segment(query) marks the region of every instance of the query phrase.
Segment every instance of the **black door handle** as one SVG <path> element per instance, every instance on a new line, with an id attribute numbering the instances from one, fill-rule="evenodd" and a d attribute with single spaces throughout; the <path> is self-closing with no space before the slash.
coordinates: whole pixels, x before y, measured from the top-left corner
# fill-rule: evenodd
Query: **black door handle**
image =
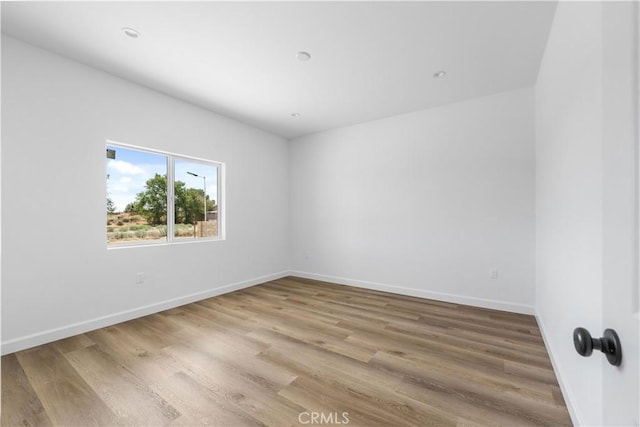
<path id="1" fill-rule="evenodd" d="M 604 329 L 603 337 L 594 339 L 589 332 L 589 331 L 581 327 L 577 327 L 573 333 L 573 340 L 576 351 L 582 356 L 587 357 L 591 355 L 594 349 L 601 351 L 605 354 L 609 363 L 615 366 L 620 366 L 622 358 L 621 344 L 617 333 L 612 329 Z"/>

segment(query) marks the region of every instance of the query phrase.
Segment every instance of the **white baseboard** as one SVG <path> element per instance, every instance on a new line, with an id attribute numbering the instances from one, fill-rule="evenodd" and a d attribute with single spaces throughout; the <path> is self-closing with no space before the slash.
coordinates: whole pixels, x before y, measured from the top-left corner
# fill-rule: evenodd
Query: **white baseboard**
<path id="1" fill-rule="evenodd" d="M 351 279 L 299 271 L 289 271 L 291 276 L 330 282 L 338 284 L 377 290 L 392 293 L 423 298 L 447 302 L 473 306 L 530 315 L 534 314 L 534 310 L 533 306 L 518 303 L 452 294 L 404 287 L 374 282 Z"/>
<path id="2" fill-rule="evenodd" d="M 550 342 L 547 337 L 545 324 L 536 310 L 535 317 L 537 322 L 554 371 L 556 378 L 558 382 L 569 413 L 574 426 L 578 426 L 587 425 L 583 422 L 583 418 L 577 405 L 575 405 L 575 401 L 561 374 L 558 363 L 554 357 L 555 352 L 554 352 Z"/>
<path id="3" fill-rule="evenodd" d="M 68 337 L 130 320 L 212 297 L 291 275 L 289 271 L 283 271 L 278 273 L 262 276 L 212 289 L 183 296 L 104 316 L 48 330 L 2 342 L 0 354 L 4 355 L 51 342 Z"/>
<path id="4" fill-rule="evenodd" d="M 533 307 L 522 304 L 430 291 L 408 288 L 385 284 L 298 271 L 283 271 L 274 274 L 262 276 L 216 288 L 175 298 L 112 314 L 60 327 L 5 341 L 0 346 L 0 354 L 4 355 L 72 336 L 137 318 L 201 300 L 288 276 L 295 276 L 346 285 L 435 300 L 481 307 L 525 314 L 534 314 Z"/>
<path id="5" fill-rule="evenodd" d="M 524 314 L 534 314 L 537 322 L 571 418 L 574 425 L 584 425 L 578 408 L 574 403 L 574 398 L 564 382 L 554 356 L 554 351 L 547 337 L 544 323 L 532 306 L 502 301 L 438 292 L 414 289 L 386 284 L 292 270 L 270 274 L 212 289 L 183 296 L 112 314 L 2 342 L 0 354 L 4 355 L 97 329 L 194 302 L 288 276 L 294 276 L 305 278 L 411 296 Z"/>

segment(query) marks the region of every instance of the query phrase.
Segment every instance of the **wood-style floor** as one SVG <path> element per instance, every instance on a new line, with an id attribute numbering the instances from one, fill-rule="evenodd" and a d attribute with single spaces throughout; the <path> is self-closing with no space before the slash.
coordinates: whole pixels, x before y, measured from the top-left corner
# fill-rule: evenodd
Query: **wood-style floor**
<path id="1" fill-rule="evenodd" d="M 570 420 L 534 317 L 403 296 L 289 277 L 2 357 L 2 426 L 21 425 L 153 425 L 281 426 L 313 425 L 312 421 L 354 426 L 545 425 L 570 425 Z"/>

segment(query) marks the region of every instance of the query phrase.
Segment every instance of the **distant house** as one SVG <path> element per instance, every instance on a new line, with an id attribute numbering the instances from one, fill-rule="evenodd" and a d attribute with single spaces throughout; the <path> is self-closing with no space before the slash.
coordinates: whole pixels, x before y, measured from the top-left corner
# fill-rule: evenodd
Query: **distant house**
<path id="1" fill-rule="evenodd" d="M 207 214 L 206 221 L 218 220 L 217 219 L 217 210 L 213 211 L 208 211 Z"/>

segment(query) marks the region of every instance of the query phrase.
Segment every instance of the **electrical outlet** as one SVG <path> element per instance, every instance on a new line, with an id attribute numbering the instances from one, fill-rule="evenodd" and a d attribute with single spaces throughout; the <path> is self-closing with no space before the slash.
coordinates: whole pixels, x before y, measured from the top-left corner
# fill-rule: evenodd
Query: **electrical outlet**
<path id="1" fill-rule="evenodd" d="M 136 284 L 140 284 L 144 283 L 144 274 L 143 272 L 139 272 L 137 273 L 136 274 Z"/>
<path id="2" fill-rule="evenodd" d="M 490 276 L 489 274 L 490 279 L 495 280 L 499 279 L 498 278 L 498 269 L 493 269 L 491 270 L 490 271 Z"/>

